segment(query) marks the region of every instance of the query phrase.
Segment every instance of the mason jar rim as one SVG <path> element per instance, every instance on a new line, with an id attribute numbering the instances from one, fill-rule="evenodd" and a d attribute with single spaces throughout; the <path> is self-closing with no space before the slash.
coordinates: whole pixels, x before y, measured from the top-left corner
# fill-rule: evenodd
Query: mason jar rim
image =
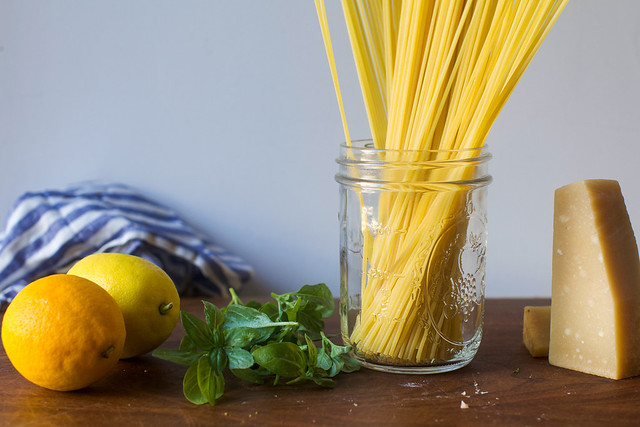
<path id="1" fill-rule="evenodd" d="M 376 148 L 373 144 L 373 139 L 361 139 L 357 140 L 352 140 L 350 145 L 345 142 L 340 144 L 340 149 L 341 155 L 336 161 L 341 164 L 355 162 L 359 163 L 380 162 L 385 162 L 375 155 L 384 153 L 400 155 L 400 158 L 405 159 L 410 158 L 414 156 L 418 157 L 428 155 L 444 154 L 445 155 L 455 155 L 450 158 L 435 158 L 423 161 L 430 163 L 467 162 L 476 162 L 485 163 L 492 159 L 492 155 L 489 150 L 489 146 L 451 149 L 396 149 Z M 358 156 L 358 160 L 345 159 L 344 153 L 365 153 L 372 157 L 365 160 L 364 156 Z"/>

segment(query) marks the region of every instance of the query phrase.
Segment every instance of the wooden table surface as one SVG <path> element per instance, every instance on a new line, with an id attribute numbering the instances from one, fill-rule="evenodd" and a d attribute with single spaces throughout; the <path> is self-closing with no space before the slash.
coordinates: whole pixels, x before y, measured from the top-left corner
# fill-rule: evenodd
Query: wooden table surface
<path id="1" fill-rule="evenodd" d="M 616 381 L 553 367 L 544 359 L 531 358 L 521 343 L 523 305 L 546 304 L 546 300 L 489 299 L 486 304 L 484 337 L 476 358 L 466 367 L 450 373 L 431 375 L 386 374 L 365 369 L 351 374 L 339 374 L 334 389 L 323 389 L 312 384 L 284 385 L 252 385 L 229 376 L 225 394 L 215 407 L 191 405 L 182 395 L 182 378 L 186 368 L 147 355 L 131 360 L 121 361 L 112 375 L 87 389 L 71 392 L 54 392 L 33 385 L 21 377 L 11 365 L 3 349 L 0 355 L 0 425 L 111 425 L 222 425 L 235 424 L 258 425 L 453 425 L 489 424 L 510 425 L 637 425 L 640 420 L 640 377 Z M 183 299 L 182 308 L 195 314 L 202 314 L 200 299 Z M 180 324 L 163 347 L 176 347 L 184 332 Z M 338 332 L 338 320 L 336 316 L 326 323 L 328 332 Z M 212 299 L 218 305 L 225 305 L 225 301 Z M 463 401 L 469 408 L 461 408 Z"/>

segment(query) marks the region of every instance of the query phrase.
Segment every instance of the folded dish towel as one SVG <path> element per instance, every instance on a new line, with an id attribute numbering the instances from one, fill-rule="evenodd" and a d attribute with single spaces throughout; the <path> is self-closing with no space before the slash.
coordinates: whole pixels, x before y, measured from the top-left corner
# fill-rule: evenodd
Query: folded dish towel
<path id="1" fill-rule="evenodd" d="M 5 231 L 0 236 L 0 307 L 4 308 L 26 284 L 46 275 L 65 272 L 77 261 L 87 255 L 100 252 L 114 252 L 132 254 L 146 258 L 163 268 L 171 277 L 181 295 L 223 295 L 230 286 L 237 290 L 249 280 L 253 272 L 251 267 L 237 256 L 210 242 L 187 225 L 171 210 L 147 199 L 128 186 L 117 184 L 86 183 L 66 189 L 26 193 L 16 201 L 8 218 Z"/>

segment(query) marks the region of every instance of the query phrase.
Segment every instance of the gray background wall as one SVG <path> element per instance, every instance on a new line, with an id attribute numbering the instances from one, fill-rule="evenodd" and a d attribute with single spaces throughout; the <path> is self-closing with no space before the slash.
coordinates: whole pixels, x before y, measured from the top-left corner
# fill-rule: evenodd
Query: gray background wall
<path id="1" fill-rule="evenodd" d="M 334 160 L 343 134 L 313 1 L 294 0 L 184 0 L 90 1 L 0 0 L 0 217 L 5 218 L 14 200 L 25 191 L 57 188 L 92 178 L 124 182 L 171 208 L 218 243 L 242 256 L 256 268 L 256 276 L 246 293 L 284 292 L 306 283 L 325 282 L 338 293 L 337 189 Z M 587 178 L 619 179 L 633 224 L 640 228 L 640 105 L 640 2 L 633 0 L 572 0 L 495 124 L 488 139 L 493 154 L 489 212 L 490 229 L 486 293 L 490 296 L 550 296 L 553 190 L 561 185 Z M 349 110 L 352 137 L 368 137 L 357 88 L 346 65 L 341 78 Z M 349 61 L 339 1 L 326 0 L 339 62 Z"/>

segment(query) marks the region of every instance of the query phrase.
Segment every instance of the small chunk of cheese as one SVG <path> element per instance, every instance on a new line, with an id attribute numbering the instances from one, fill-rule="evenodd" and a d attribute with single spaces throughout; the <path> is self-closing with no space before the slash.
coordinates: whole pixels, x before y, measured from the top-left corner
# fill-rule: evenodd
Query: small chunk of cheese
<path id="1" fill-rule="evenodd" d="M 523 320 L 523 343 L 533 357 L 547 357 L 549 349 L 550 329 L 550 306 L 525 306 Z"/>
<path id="2" fill-rule="evenodd" d="M 549 362 L 556 366 L 614 379 L 640 375 L 640 264 L 636 242 L 619 184 L 612 180 L 586 180 L 557 189 L 555 193 L 552 272 L 552 293 L 549 354 Z"/>

